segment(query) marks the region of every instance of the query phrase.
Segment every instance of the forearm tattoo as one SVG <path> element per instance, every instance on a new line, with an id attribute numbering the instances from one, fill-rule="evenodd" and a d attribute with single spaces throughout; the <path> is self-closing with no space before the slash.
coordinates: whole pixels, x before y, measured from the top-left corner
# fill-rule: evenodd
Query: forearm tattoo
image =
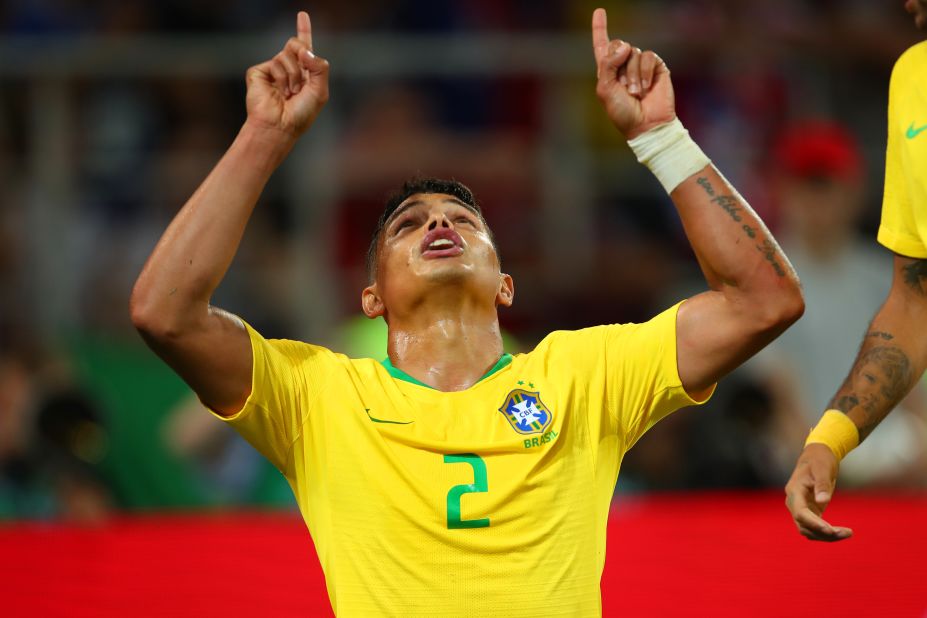
<path id="1" fill-rule="evenodd" d="M 902 269 L 905 283 L 914 291 L 918 294 L 923 296 L 927 296 L 927 287 L 924 286 L 927 281 L 927 260 L 916 260 Z"/>
<path id="2" fill-rule="evenodd" d="M 866 339 L 852 369 L 843 384 L 829 404 L 829 408 L 836 409 L 852 416 L 859 429 L 860 441 L 866 438 L 878 424 L 902 399 L 912 387 L 916 378 L 912 364 L 905 352 L 896 346 L 870 342 L 872 340 L 889 341 L 895 338 L 889 333 L 881 331 L 872 331 L 867 334 Z"/>
<path id="3" fill-rule="evenodd" d="M 744 233 L 748 238 L 756 240 L 759 230 L 743 221 L 743 215 L 744 209 L 737 197 L 729 194 L 718 194 L 707 177 L 699 177 L 696 182 L 704 191 L 712 203 L 716 204 L 728 214 L 734 222 L 740 223 Z M 755 245 L 756 249 L 763 254 L 764 259 L 769 262 L 778 276 L 785 277 L 787 273 L 779 259 L 779 248 L 771 239 L 764 239 Z"/>

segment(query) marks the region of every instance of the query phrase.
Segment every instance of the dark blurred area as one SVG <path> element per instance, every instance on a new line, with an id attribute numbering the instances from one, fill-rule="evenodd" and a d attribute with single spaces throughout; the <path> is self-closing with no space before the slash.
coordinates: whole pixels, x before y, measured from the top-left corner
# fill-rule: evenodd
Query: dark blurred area
<path id="1" fill-rule="evenodd" d="M 292 33 L 297 9 L 312 14 L 316 51 L 332 63 L 331 100 L 319 119 L 271 182 L 254 214 L 241 249 L 213 302 L 244 317 L 266 336 L 307 340 L 356 355 L 385 356 L 383 324 L 358 322 L 365 249 L 387 192 L 414 174 L 454 177 L 474 189 L 500 245 L 504 267 L 517 281 L 516 305 L 500 314 L 513 351 L 528 350 L 550 330 L 647 319 L 672 303 L 706 288 L 671 203 L 647 170 L 639 166 L 597 102 L 588 22 L 595 3 L 470 0 L 466 2 L 184 2 L 9 0 L 0 6 L 0 393 L 0 518 L 62 518 L 93 523 L 115 510 L 293 504 L 280 474 L 205 412 L 183 383 L 144 347 L 128 320 L 127 301 L 134 280 L 165 226 L 222 154 L 244 119 L 244 71 L 271 56 Z M 851 365 L 859 336 L 889 287 L 890 254 L 874 242 L 881 200 L 888 79 L 893 62 L 918 36 L 900 2 L 761 0 L 611 2 L 608 6 L 611 34 L 657 50 L 672 69 L 679 116 L 708 155 L 773 229 L 804 280 L 809 312 L 783 339 L 724 381 L 709 406 L 674 415 L 654 428 L 625 459 L 618 491 L 733 487 L 754 488 L 783 485 L 807 431 Z M 921 387 L 871 440 L 875 446 L 846 460 L 846 482 L 864 487 L 923 488 L 927 480 L 925 406 Z"/>

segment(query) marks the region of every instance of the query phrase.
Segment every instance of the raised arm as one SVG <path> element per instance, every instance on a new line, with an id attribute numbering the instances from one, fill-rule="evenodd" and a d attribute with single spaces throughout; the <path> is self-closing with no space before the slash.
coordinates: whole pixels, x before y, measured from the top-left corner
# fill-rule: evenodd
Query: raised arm
<path id="1" fill-rule="evenodd" d="M 209 305 L 211 296 L 225 274 L 235 254 L 252 211 L 269 177 L 290 151 L 298 138 L 311 124 L 328 98 L 328 62 L 312 54 L 311 27 L 308 14 L 300 12 L 297 17 L 297 33 L 274 58 L 247 70 L 247 120 L 225 155 L 171 222 L 149 258 L 136 283 L 130 301 L 131 319 L 150 347 L 184 379 L 207 405 L 219 412 L 231 414 L 241 408 L 250 393 L 252 364 L 250 340 L 240 319 Z"/>
<path id="2" fill-rule="evenodd" d="M 641 161 L 648 164 L 670 193 L 711 290 L 686 300 L 679 309 L 677 320 L 677 360 L 682 384 L 691 395 L 699 394 L 766 345 L 802 315 L 804 305 L 797 276 L 768 229 L 738 193 L 708 161 L 676 120 L 674 95 L 668 67 L 655 53 L 632 47 L 626 42 L 608 37 L 605 11 L 599 8 L 593 13 L 592 31 L 598 78 L 597 93 L 613 123 L 627 138 Z"/>
<path id="3" fill-rule="evenodd" d="M 853 366 L 844 382 L 829 403 L 829 409 L 846 415 L 855 427 L 859 443 L 865 439 L 888 414 L 910 391 L 927 368 L 927 259 L 916 259 L 895 255 L 893 283 L 886 301 L 876 314 L 865 336 Z M 786 488 L 786 503 L 800 532 L 811 540 L 834 541 L 847 538 L 853 534 L 848 528 L 833 526 L 821 517 L 829 502 L 835 486 L 839 463 L 836 454 L 823 442 L 810 442 L 804 448 Z M 846 423 L 838 414 L 834 421 Z"/>

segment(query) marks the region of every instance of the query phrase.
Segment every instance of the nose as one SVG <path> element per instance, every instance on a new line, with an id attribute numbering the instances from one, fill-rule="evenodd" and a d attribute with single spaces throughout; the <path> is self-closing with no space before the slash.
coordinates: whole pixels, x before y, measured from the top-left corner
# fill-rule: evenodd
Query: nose
<path id="1" fill-rule="evenodd" d="M 445 213 L 441 212 L 431 213 L 428 221 L 427 230 L 431 231 L 435 229 L 439 226 L 446 228 L 451 228 L 452 226 Z"/>

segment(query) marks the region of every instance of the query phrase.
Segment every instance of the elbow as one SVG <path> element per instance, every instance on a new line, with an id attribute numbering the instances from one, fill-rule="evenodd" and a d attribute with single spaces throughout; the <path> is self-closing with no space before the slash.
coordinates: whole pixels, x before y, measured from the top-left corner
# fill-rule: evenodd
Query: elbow
<path id="1" fill-rule="evenodd" d="M 761 319 L 763 330 L 777 336 L 801 318 L 805 310 L 805 300 L 800 286 L 797 282 L 786 289 L 779 289 L 776 294 L 765 301 Z"/>
<path id="2" fill-rule="evenodd" d="M 779 322 L 783 330 L 788 328 L 802 317 L 805 311 L 805 304 L 803 294 L 800 289 L 797 289 L 795 294 L 786 301 L 784 303 L 779 316 Z"/>
<path id="3" fill-rule="evenodd" d="M 176 338 L 180 333 L 179 322 L 172 317 L 172 312 L 167 308 L 156 302 L 153 293 L 145 286 L 140 283 L 136 283 L 129 300 L 129 315 L 133 325 L 146 341 L 161 341 Z"/>
<path id="4" fill-rule="evenodd" d="M 805 311 L 806 306 L 803 291 L 800 282 L 796 279 L 790 288 L 789 293 L 784 295 L 786 299 L 783 314 L 786 329 L 802 317 Z"/>
<path id="5" fill-rule="evenodd" d="M 128 309 L 131 322 L 138 332 L 147 338 L 156 336 L 159 332 L 164 330 L 164 320 L 157 308 L 151 300 L 151 294 L 141 285 L 137 282 L 130 296 Z"/>

